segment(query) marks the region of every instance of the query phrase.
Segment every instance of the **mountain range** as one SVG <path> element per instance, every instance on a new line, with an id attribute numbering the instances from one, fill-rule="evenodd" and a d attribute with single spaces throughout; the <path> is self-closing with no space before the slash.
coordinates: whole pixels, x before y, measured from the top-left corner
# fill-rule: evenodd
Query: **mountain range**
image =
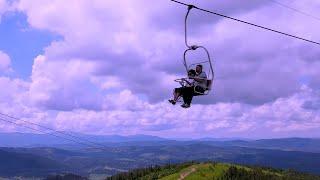
<path id="1" fill-rule="evenodd" d="M 179 163 L 189 161 L 205 162 L 210 161 L 251 165 L 255 165 L 286 169 L 293 169 L 301 172 L 305 172 L 320 175 L 320 139 L 302 138 L 268 139 L 256 140 L 227 140 L 207 139 L 188 140 L 180 141 L 145 135 L 125 136 L 98 136 L 78 134 L 71 134 L 77 137 L 82 137 L 75 140 L 86 139 L 82 144 L 71 142 L 45 134 L 0 133 L 0 140 L 0 177 L 10 177 L 14 176 L 33 177 L 44 177 L 50 175 L 65 173 L 71 173 L 89 177 L 105 177 L 133 169 L 155 165 L 161 165 L 169 163 Z"/>

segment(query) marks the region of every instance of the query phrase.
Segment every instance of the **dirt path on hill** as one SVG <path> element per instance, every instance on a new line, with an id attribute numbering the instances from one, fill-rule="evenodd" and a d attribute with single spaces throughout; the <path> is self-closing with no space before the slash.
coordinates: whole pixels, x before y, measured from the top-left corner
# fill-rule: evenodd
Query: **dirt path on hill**
<path id="1" fill-rule="evenodd" d="M 186 172 L 181 173 L 180 176 L 178 180 L 183 180 L 192 173 L 196 171 L 196 170 L 193 166 L 193 168 Z"/>

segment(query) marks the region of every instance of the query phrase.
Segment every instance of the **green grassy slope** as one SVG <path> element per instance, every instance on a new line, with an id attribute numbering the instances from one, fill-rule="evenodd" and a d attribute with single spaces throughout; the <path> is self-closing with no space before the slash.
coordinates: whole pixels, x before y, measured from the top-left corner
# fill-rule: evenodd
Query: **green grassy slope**
<path id="1" fill-rule="evenodd" d="M 161 180 L 175 180 L 183 177 L 186 179 L 200 179 L 198 178 L 207 179 L 211 179 L 215 178 L 222 177 L 224 174 L 228 169 L 228 165 L 224 164 L 215 164 L 208 163 L 204 164 L 201 164 L 193 165 L 181 170 L 181 171 L 165 177 L 161 178 Z"/>
<path id="2" fill-rule="evenodd" d="M 320 177 L 311 176 L 311 175 L 302 174 L 286 171 L 273 170 L 269 169 L 257 168 L 228 164 L 219 163 L 215 164 L 211 163 L 204 163 L 200 164 L 192 165 L 177 172 L 173 174 L 160 178 L 162 180 L 175 180 L 179 179 L 192 180 L 206 179 L 210 180 L 214 179 L 218 180 L 231 179 L 235 179 L 239 180 L 246 179 L 264 179 L 268 180 L 277 179 L 308 179 L 313 180 L 320 179 Z"/>
<path id="3" fill-rule="evenodd" d="M 244 166 L 222 163 L 183 163 L 185 164 L 170 165 L 159 167 L 143 169 L 135 170 L 128 173 L 123 173 L 107 178 L 111 180 L 130 179 L 153 180 L 153 179 L 168 180 L 176 180 L 180 179 L 189 180 L 204 180 L 208 179 L 213 180 L 249 180 L 253 179 L 262 180 L 320 180 L 320 176 L 315 176 L 286 170 L 282 170 L 249 166 Z"/>

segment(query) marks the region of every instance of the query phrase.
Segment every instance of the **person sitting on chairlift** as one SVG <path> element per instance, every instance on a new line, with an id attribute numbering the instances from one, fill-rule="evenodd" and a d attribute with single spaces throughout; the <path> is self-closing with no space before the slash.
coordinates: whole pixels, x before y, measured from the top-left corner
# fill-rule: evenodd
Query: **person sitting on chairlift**
<path id="1" fill-rule="evenodd" d="M 174 92 L 174 98 L 175 99 L 171 100 L 168 101 L 174 105 L 181 95 L 183 98 L 184 103 L 180 106 L 184 108 L 189 108 L 191 104 L 194 95 L 202 95 L 205 91 L 207 87 L 207 76 L 205 72 L 203 70 L 202 72 L 203 67 L 201 64 L 197 64 L 195 72 L 197 73 L 193 76 L 189 75 L 189 73 L 191 70 L 188 72 L 189 79 L 193 79 L 189 86 L 185 86 L 180 88 L 176 88 Z"/>
<path id="2" fill-rule="evenodd" d="M 184 93 L 186 88 L 191 87 L 193 87 L 194 82 L 195 81 L 191 78 L 196 76 L 196 71 L 194 69 L 190 69 L 188 72 L 188 77 L 189 79 L 184 81 L 186 84 L 184 86 L 177 88 L 174 89 L 173 95 L 173 99 L 170 99 L 169 102 L 174 105 L 175 105 L 178 100 L 181 96 L 183 96 Z"/>

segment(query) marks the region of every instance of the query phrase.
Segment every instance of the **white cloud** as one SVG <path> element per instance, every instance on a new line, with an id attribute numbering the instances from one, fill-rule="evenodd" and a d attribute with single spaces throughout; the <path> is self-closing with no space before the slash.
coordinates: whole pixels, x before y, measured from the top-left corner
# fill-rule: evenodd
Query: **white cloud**
<path id="1" fill-rule="evenodd" d="M 95 88 L 110 89 L 129 89 L 133 94 L 145 94 L 151 102 L 159 102 L 163 100 L 175 85 L 172 81 L 172 77 L 184 75 L 184 69 L 180 59 L 184 48 L 183 39 L 183 17 L 186 9 L 169 2 L 152 2 L 140 0 L 136 2 L 125 0 L 115 2 L 111 1 L 87 1 L 83 0 L 63 2 L 58 0 L 37 2 L 22 0 L 17 6 L 19 10 L 25 12 L 32 27 L 51 31 L 63 35 L 63 40 L 51 44 L 44 53 L 47 63 L 53 65 L 52 61 L 73 61 L 73 59 L 81 59 L 80 63 L 91 63 L 97 68 L 86 74 L 93 84 L 89 84 Z M 319 64 L 305 61 L 305 54 L 297 53 L 300 48 L 308 47 L 304 42 L 292 39 L 227 20 L 193 11 L 189 23 L 191 39 L 194 42 L 200 42 L 208 47 L 213 57 L 216 73 L 215 94 L 209 98 L 201 98 L 200 103 L 223 102 L 241 102 L 253 104 L 262 104 L 298 92 L 301 84 L 298 80 L 305 75 L 313 79 L 317 79 L 315 74 L 310 73 L 309 66 L 319 69 Z M 239 11 L 231 7 L 240 5 L 231 1 L 220 2 L 220 3 L 200 1 L 199 5 L 210 7 L 214 5 L 229 14 L 235 13 L 241 19 L 275 28 L 290 33 L 316 37 L 316 32 L 301 27 L 313 27 L 312 22 L 306 21 L 301 16 L 283 13 L 272 3 L 242 3 L 243 10 Z M 309 48 L 309 58 L 317 59 L 317 52 Z M 58 70 L 51 68 L 49 73 L 58 74 Z M 56 84 L 64 81 L 51 78 Z M 272 16 L 262 15 L 272 11 Z M 140 7 L 148 5 L 149 8 L 141 9 Z M 319 85 L 318 81 L 311 81 Z M 296 3 L 298 7 L 302 4 Z"/>
<path id="2" fill-rule="evenodd" d="M 11 66 L 11 60 L 9 56 L 5 53 L 1 51 L 0 52 L 0 73 L 3 72 L 10 72 L 12 71 Z"/>
<path id="3" fill-rule="evenodd" d="M 111 134 L 117 133 L 122 134 L 130 134 L 141 133 L 171 137 L 203 137 L 207 136 L 224 137 L 235 137 L 260 138 L 283 137 L 294 136 L 297 132 L 301 136 L 311 136 L 315 137 L 320 135 L 318 130 L 320 127 L 320 110 L 312 111 L 304 107 L 305 103 L 315 98 L 315 91 L 308 88 L 300 90 L 301 92 L 287 98 L 281 98 L 272 103 L 265 104 L 260 106 L 254 106 L 236 103 L 221 103 L 213 105 L 193 105 L 190 109 L 186 110 L 179 107 L 170 106 L 165 102 L 155 104 L 143 103 L 144 108 L 133 108 L 127 107 L 112 109 L 106 109 L 102 111 L 97 111 L 79 110 L 68 112 L 59 112 L 55 121 L 57 123 L 56 128 L 73 131 L 78 130 L 82 132 L 92 133 Z M 127 90 L 119 94 L 124 100 L 119 99 L 118 106 L 126 106 L 129 101 L 132 107 L 136 107 L 138 103 L 132 103 L 134 98 Z"/>
<path id="4" fill-rule="evenodd" d="M 27 92 L 29 88 L 29 83 L 21 80 L 19 79 L 13 79 L 6 77 L 0 77 L 0 112 L 3 113 L 13 115 L 16 117 L 22 117 L 26 118 L 29 117 L 33 117 L 34 108 L 28 104 L 28 97 Z M 8 131 L 25 130 L 15 126 L 1 121 L 0 131 Z M 0 116 L 2 117 L 0 118 L 8 118 L 6 117 Z"/>
<path id="5" fill-rule="evenodd" d="M 105 97 L 103 105 L 103 109 L 125 110 L 140 110 L 145 109 L 148 105 L 147 103 L 143 101 L 139 98 L 137 96 L 133 95 L 131 91 L 127 90 L 124 90 L 119 93 L 115 94 L 109 94 Z"/>
<path id="6" fill-rule="evenodd" d="M 59 110 L 70 110 L 79 108 L 96 109 L 101 109 L 101 101 L 99 89 L 95 89 L 92 87 L 92 83 L 90 79 L 90 72 L 92 71 L 93 67 L 92 63 L 88 61 L 83 61 L 79 59 L 71 59 L 67 61 L 60 60 L 50 61 L 44 56 L 38 56 L 35 60 L 32 71 L 31 83 L 29 92 L 30 94 L 31 100 L 34 104 L 46 109 Z"/>
<path id="7" fill-rule="evenodd" d="M 46 126 L 60 130 L 97 134 L 135 134 L 139 133 L 169 137 L 204 137 L 208 136 L 215 137 L 235 137 L 258 138 L 286 137 L 291 136 L 307 136 L 315 137 L 320 136 L 318 129 L 320 128 L 320 97 L 318 92 L 307 87 L 303 87 L 300 92 L 286 98 L 280 98 L 273 102 L 257 106 L 249 105 L 238 103 L 219 103 L 211 105 L 193 105 L 188 111 L 178 106 L 173 106 L 166 102 L 162 102 L 151 104 L 142 100 L 127 90 L 107 95 L 104 99 L 102 110 L 91 110 L 82 108 L 65 111 L 56 111 L 52 113 L 28 104 L 28 90 L 30 84 L 19 80 L 6 78 L 0 78 L 0 85 L 8 87 L 6 92 L 1 91 L 0 106 L 3 112 L 15 115 L 17 117 L 22 117 L 26 120 L 42 124 Z M 1 130 L 12 131 L 16 130 L 25 131 L 23 128 L 12 127 L 11 125 L 2 125 Z"/>
<path id="8" fill-rule="evenodd" d="M 27 91 L 29 84 L 26 82 L 19 79 L 11 79 L 7 77 L 0 77 L 0 87 L 2 87 L 1 90 L 0 98 L 1 102 L 17 102 L 21 95 Z"/>

